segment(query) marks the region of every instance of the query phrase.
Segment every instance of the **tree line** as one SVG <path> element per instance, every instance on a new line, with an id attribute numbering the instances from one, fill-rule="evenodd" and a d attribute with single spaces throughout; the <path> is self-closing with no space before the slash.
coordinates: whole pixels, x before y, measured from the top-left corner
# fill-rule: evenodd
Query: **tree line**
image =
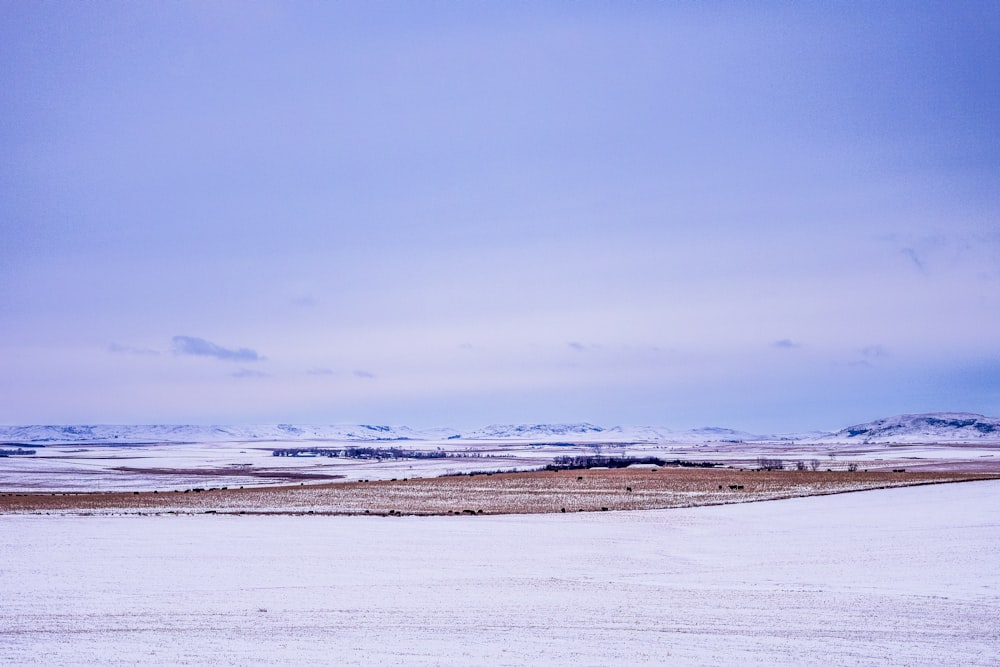
<path id="1" fill-rule="evenodd" d="M 667 460 L 657 457 L 650 456 L 642 457 L 583 455 L 584 456 L 558 456 L 554 458 L 552 463 L 545 466 L 544 470 L 569 470 L 593 468 L 623 468 L 633 465 L 647 465 L 707 468 L 715 467 L 717 463 L 687 461 L 678 459 L 672 460 Z"/>

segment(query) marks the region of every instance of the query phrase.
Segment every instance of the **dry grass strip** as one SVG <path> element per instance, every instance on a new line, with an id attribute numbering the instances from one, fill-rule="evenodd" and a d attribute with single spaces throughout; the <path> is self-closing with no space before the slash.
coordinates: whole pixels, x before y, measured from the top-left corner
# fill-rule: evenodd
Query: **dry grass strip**
<path id="1" fill-rule="evenodd" d="M 0 493 L 0 513 L 186 513 L 254 514 L 259 513 L 360 515 L 416 515 L 546 513 L 587 511 L 656 509 L 745 502 L 848 492 L 892 487 L 1000 478 L 999 473 L 901 472 L 869 471 L 850 472 L 758 471 L 723 469 L 664 468 L 501 473 L 391 481 L 360 482 L 236 489 L 191 490 L 183 492 L 38 493 Z"/>

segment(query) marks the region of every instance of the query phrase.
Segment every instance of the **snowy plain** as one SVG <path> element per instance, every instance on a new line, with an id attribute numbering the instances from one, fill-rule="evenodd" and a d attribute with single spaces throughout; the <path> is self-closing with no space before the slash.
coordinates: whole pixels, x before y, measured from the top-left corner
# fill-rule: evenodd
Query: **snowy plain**
<path id="1" fill-rule="evenodd" d="M 749 504 L 659 511 L 488 517 L 142 517 L 0 516 L 0 663 L 23 665 L 141 664 L 564 665 L 997 665 L 1000 656 L 1000 480 L 885 490 Z"/>
<path id="2" fill-rule="evenodd" d="M 422 477 L 485 470 L 523 470 L 536 468 L 564 455 L 656 456 L 669 460 L 710 461 L 734 467 L 754 467 L 759 456 L 817 463 L 822 469 L 843 470 L 853 461 L 866 468 L 995 470 L 1000 460 L 1000 419 L 969 413 L 930 413 L 918 415 L 901 415 L 851 427 L 838 432 L 775 436 L 757 435 L 726 428 L 709 427 L 680 431 L 659 427 L 602 427 L 587 423 L 494 425 L 463 433 L 451 428 L 415 429 L 409 427 L 355 424 L 322 426 L 289 424 L 234 426 L 160 425 L 72 425 L 0 426 L 0 451 L 25 448 L 34 454 L 0 456 L 0 489 L 7 491 L 142 491 L 245 486 Z M 272 450 L 286 448 L 339 448 L 358 446 L 444 452 L 447 458 L 361 460 L 320 456 L 272 456 Z"/>
<path id="3" fill-rule="evenodd" d="M 448 452 L 449 458 L 419 459 L 354 459 L 319 456 L 272 456 L 272 450 L 290 447 L 334 447 L 358 446 L 359 442 L 338 440 L 159 442 L 137 444 L 77 442 L 34 445 L 35 455 L 0 457 L 0 491 L 166 491 L 199 487 L 273 486 L 277 484 L 424 477 L 483 470 L 528 470 L 549 464 L 555 457 L 568 455 L 655 456 L 670 460 L 710 461 L 734 467 L 754 467 L 759 456 L 780 458 L 788 462 L 817 460 L 822 469 L 844 470 L 852 460 L 867 468 L 945 469 L 949 466 L 973 470 L 996 470 L 1000 465 L 1000 442 L 874 444 L 779 441 L 761 442 L 697 441 L 688 443 L 646 442 L 573 442 L 453 439 L 367 443 L 372 446 Z"/>

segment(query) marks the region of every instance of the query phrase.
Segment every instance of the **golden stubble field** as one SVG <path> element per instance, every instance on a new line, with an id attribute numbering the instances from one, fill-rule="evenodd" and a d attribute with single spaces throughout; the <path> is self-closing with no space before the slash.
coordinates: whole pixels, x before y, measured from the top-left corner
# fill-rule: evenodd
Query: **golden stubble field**
<path id="1" fill-rule="evenodd" d="M 1000 478 L 1000 473 L 848 471 L 769 471 L 667 467 L 648 469 L 601 469 L 479 474 L 418 479 L 249 488 L 216 488 L 166 492 L 59 493 L 0 493 L 0 513 L 97 513 L 101 514 L 192 513 L 245 514 L 264 513 L 362 515 L 421 515 L 518 514 L 657 509 L 747 502 L 894 487 Z"/>

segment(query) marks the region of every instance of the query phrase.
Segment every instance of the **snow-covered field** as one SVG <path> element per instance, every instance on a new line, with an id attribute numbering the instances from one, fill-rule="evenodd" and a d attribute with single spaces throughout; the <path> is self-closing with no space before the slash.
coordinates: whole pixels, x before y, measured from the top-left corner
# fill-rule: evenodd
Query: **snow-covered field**
<path id="1" fill-rule="evenodd" d="M 265 486 L 286 483 L 424 477 L 479 470 L 523 470 L 544 465 L 559 455 L 657 456 L 668 460 L 711 461 L 735 467 L 754 467 L 758 457 L 782 458 L 791 468 L 796 461 L 817 462 L 821 469 L 845 470 L 852 461 L 866 468 L 956 469 L 978 471 L 1000 469 L 1000 419 L 967 413 L 933 413 L 921 415 L 902 415 L 852 427 L 838 432 L 769 436 L 713 427 L 676 431 L 661 427 L 601 427 L 590 424 L 543 424 L 495 425 L 467 432 L 444 428 L 418 430 L 404 426 L 349 425 L 311 426 L 289 424 L 245 426 L 148 425 L 0 426 L 0 452 L 26 449 L 35 454 L 0 456 L 0 491 L 163 491 L 202 487 Z M 338 448 L 359 446 L 445 452 L 448 458 L 367 460 L 308 456 L 271 456 L 274 448 Z"/>
<path id="2" fill-rule="evenodd" d="M 352 441 L 215 441 L 191 443 L 110 444 L 72 443 L 36 445 L 35 455 L 0 457 L 0 491 L 166 491 L 199 487 L 263 486 L 292 483 L 424 477 L 479 470 L 523 470 L 542 466 L 563 455 L 657 456 L 669 460 L 711 461 L 738 467 L 755 467 L 759 456 L 782 458 L 791 467 L 794 461 L 818 461 L 821 469 L 845 470 L 849 462 L 859 462 L 865 467 L 877 468 L 1000 470 L 1000 443 L 871 445 L 786 442 L 735 443 L 730 442 L 662 443 L 577 443 L 448 440 L 375 443 L 379 446 L 421 450 L 444 450 L 453 456 L 437 459 L 372 460 L 300 456 L 288 457 L 272 456 L 272 449 L 290 447 L 341 447 L 358 445 Z"/>
<path id="3" fill-rule="evenodd" d="M 593 665 L 626 664 L 721 665 L 997 665 L 1000 653 L 1000 480 L 681 510 L 526 516 L 400 518 L 346 517 L 132 517 L 0 516 L 0 663 L 22 665 L 130 664 Z"/>
<path id="4" fill-rule="evenodd" d="M 104 444 L 50 444 L 36 449 L 36 455 L 0 457 L 0 489 L 8 491 L 97 491 L 168 490 L 218 486 L 271 486 L 290 483 L 328 482 L 334 479 L 349 481 L 411 477 L 433 477 L 451 473 L 483 470 L 532 468 L 548 462 L 553 454 L 529 446 L 480 444 L 466 457 L 467 443 L 443 442 L 401 442 L 375 443 L 379 446 L 423 450 L 445 448 L 455 456 L 449 458 L 381 460 L 333 458 L 322 456 L 272 456 L 272 450 L 290 447 L 333 447 L 358 446 L 354 441 L 306 441 L 255 443 L 240 441 L 161 443 L 124 445 Z"/>

